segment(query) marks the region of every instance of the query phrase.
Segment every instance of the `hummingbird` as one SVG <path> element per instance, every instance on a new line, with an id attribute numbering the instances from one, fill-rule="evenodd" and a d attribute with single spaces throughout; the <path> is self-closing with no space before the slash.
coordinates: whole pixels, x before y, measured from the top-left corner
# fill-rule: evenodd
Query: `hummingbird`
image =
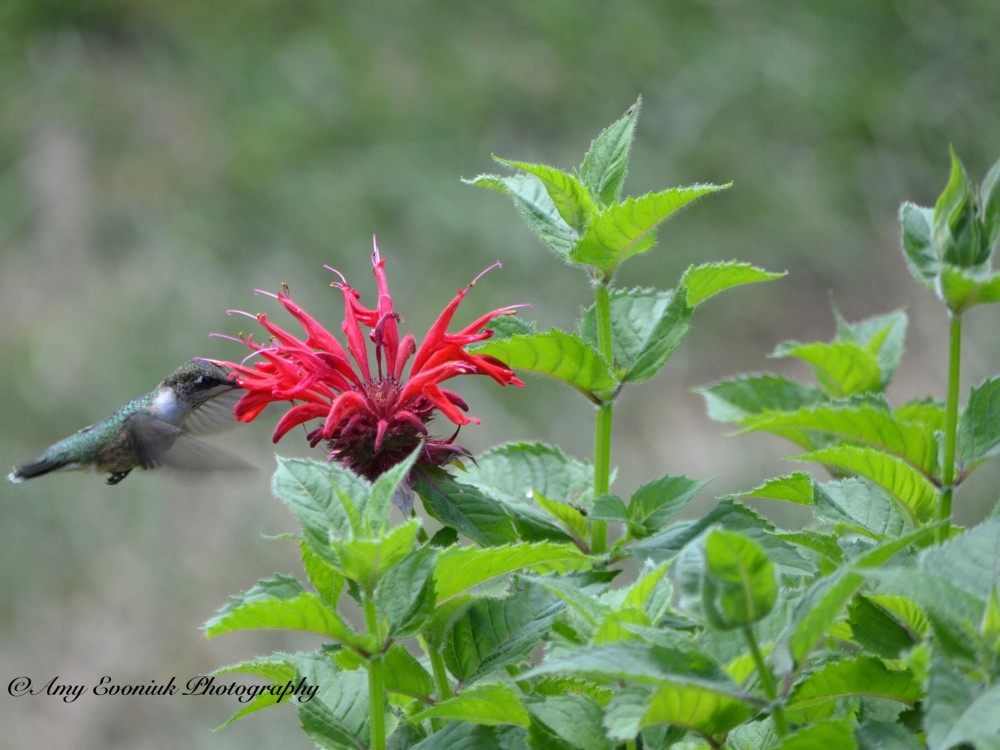
<path id="1" fill-rule="evenodd" d="M 136 398 L 104 420 L 84 428 L 51 446 L 36 458 L 15 468 L 7 477 L 15 484 L 53 471 L 91 469 L 108 474 L 108 485 L 117 485 L 135 468 L 151 469 L 163 466 L 195 471 L 249 468 L 248 464 L 237 457 L 215 448 L 192 436 L 221 430 L 235 422 L 232 409 L 239 397 L 238 386 L 229 379 L 229 370 L 203 360 L 192 360 L 185 363 L 168 376 L 151 392 Z"/>

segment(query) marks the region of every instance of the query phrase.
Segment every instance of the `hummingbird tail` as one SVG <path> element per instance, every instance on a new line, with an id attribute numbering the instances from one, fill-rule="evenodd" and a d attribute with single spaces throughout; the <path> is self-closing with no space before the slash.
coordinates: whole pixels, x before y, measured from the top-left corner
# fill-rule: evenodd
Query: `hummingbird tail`
<path id="1" fill-rule="evenodd" d="M 54 459 L 40 459 L 14 468 L 8 476 L 8 480 L 13 483 L 20 483 L 25 480 L 46 474 L 69 466 L 71 462 Z"/>

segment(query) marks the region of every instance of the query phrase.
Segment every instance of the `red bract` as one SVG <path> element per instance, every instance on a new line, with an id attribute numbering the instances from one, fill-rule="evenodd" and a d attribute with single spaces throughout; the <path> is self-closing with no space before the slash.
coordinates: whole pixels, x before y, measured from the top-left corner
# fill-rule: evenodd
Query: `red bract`
<path id="1" fill-rule="evenodd" d="M 240 338 L 259 358 L 250 367 L 246 363 L 218 362 L 233 370 L 236 382 L 247 391 L 234 408 L 239 421 L 250 422 L 271 402 L 285 401 L 294 404 L 279 421 L 272 438 L 276 442 L 295 426 L 320 418 L 324 422 L 307 434 L 311 446 L 328 440 L 329 458 L 372 480 L 410 454 L 421 442 L 424 446 L 418 464 L 437 466 L 470 453 L 454 442 L 460 426 L 480 420 L 464 415 L 468 405 L 457 394 L 441 387 L 441 383 L 459 375 L 487 375 L 502 385 L 524 386 L 507 365 L 492 357 L 465 351 L 467 345 L 490 338 L 494 332 L 484 326 L 498 316 L 515 314 L 517 305 L 489 312 L 455 333 L 446 331 L 463 298 L 476 281 L 458 292 L 432 325 L 419 348 L 412 334 L 400 339 L 397 327 L 400 316 L 394 309 L 383 264 L 376 246 L 371 258 L 378 288 L 378 305 L 372 310 L 360 304 L 360 295 L 342 279 L 331 284 L 343 293 L 346 348 L 326 329 L 288 296 L 287 290 L 274 296 L 304 329 L 304 340 L 272 323 L 263 312 L 254 317 L 272 337 L 269 344 L 260 346 L 249 336 Z M 453 434 L 445 439 L 430 436 L 426 426 L 439 411 L 457 426 Z M 374 343 L 375 371 L 370 368 L 367 341 Z M 408 377 L 403 373 L 412 356 Z"/>

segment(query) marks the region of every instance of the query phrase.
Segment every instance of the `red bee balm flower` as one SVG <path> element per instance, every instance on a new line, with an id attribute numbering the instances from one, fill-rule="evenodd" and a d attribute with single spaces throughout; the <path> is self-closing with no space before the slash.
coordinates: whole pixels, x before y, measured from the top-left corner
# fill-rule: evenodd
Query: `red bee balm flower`
<path id="1" fill-rule="evenodd" d="M 275 443 L 295 426 L 320 418 L 324 422 L 307 434 L 311 446 L 328 440 L 329 458 L 372 480 L 402 460 L 422 442 L 424 448 L 417 464 L 434 467 L 471 454 L 454 442 L 461 425 L 480 421 L 463 413 L 469 409 L 463 398 L 439 385 L 458 375 L 485 374 L 502 385 L 524 386 L 509 367 L 495 358 L 464 351 L 467 345 L 490 338 L 494 332 L 484 326 L 498 316 L 515 314 L 517 305 L 488 312 L 455 334 L 446 331 L 462 299 L 481 276 L 459 291 L 430 328 L 419 349 L 412 334 L 399 339 L 397 324 L 401 316 L 394 310 L 382 259 L 376 245 L 371 260 L 378 287 L 378 306 L 372 310 L 359 303 L 360 296 L 335 269 L 341 280 L 330 284 L 342 292 L 346 308 L 341 329 L 346 338 L 346 350 L 332 334 L 293 301 L 286 292 L 274 296 L 299 323 L 307 336 L 304 341 L 274 324 L 263 313 L 253 316 L 271 335 L 270 345 L 260 346 L 249 336 L 239 338 L 261 358 L 251 366 L 244 363 L 218 362 L 233 370 L 235 383 L 248 391 L 234 407 L 237 420 L 251 422 L 271 402 L 287 401 L 294 404 L 279 421 L 272 437 Z M 438 410 L 458 427 L 446 440 L 429 436 L 427 426 Z M 374 344 L 376 372 L 372 374 L 363 327 L 370 329 L 367 338 Z M 408 377 L 404 377 L 404 368 L 413 356 Z"/>

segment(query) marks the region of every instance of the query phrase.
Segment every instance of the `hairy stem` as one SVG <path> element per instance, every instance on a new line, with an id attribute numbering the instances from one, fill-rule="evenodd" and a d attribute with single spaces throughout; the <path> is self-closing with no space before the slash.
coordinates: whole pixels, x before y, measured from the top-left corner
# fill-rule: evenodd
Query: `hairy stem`
<path id="1" fill-rule="evenodd" d="M 772 704 L 772 716 L 776 732 L 779 737 L 784 737 L 788 731 L 787 721 L 784 714 L 783 707 L 777 704 L 777 692 L 772 674 L 765 662 L 751 625 L 746 625 L 742 629 L 763 688 L 768 701 Z"/>
<path id="2" fill-rule="evenodd" d="M 608 398 L 598 406 L 595 429 L 594 494 L 595 499 L 609 492 L 610 476 L 611 442 L 613 418 L 613 402 Z M 599 352 L 611 367 L 614 361 L 609 288 L 607 283 L 601 283 L 595 289 L 595 306 Z M 600 555 L 607 550 L 607 525 L 605 521 L 592 520 L 591 525 L 591 553 Z"/>
<path id="3" fill-rule="evenodd" d="M 429 657 L 438 694 L 440 700 L 447 700 L 453 696 L 447 673 L 443 655 L 439 652 L 435 651 L 431 651 L 425 647 L 425 650 Z"/>
<path id="4" fill-rule="evenodd" d="M 948 386 L 945 415 L 944 436 L 944 447 L 942 485 L 938 507 L 938 520 L 941 524 L 936 531 L 936 541 L 940 543 L 947 539 L 950 535 L 955 476 L 955 458 L 956 454 L 960 376 L 961 339 L 962 319 L 960 314 L 952 314 L 949 334 L 950 338 L 949 353 Z"/>
<path id="5" fill-rule="evenodd" d="M 368 667 L 370 734 L 370 747 L 374 750 L 386 750 L 385 715 L 384 658 L 380 647 L 370 658 Z M 378 619 L 374 601 L 371 596 L 366 596 L 364 602 L 365 619 L 367 632 L 377 640 L 379 635 L 378 628 Z"/>

